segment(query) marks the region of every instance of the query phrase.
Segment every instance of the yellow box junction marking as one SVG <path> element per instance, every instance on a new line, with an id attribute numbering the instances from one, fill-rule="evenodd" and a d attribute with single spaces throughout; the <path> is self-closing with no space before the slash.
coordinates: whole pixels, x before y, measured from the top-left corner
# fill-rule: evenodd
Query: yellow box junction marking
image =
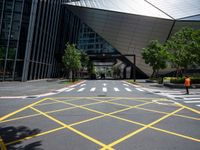
<path id="1" fill-rule="evenodd" d="M 22 111 L 35 105 L 42 102 L 43 101 L 47 100 L 49 98 L 46 98 L 42 99 L 36 102 L 22 108 L 15 111 L 4 116 L 0 118 L 0 121 L 2 121 L 8 118 L 9 117 L 10 117 Z"/>
<path id="2" fill-rule="evenodd" d="M 103 143 L 85 134 L 79 131 L 74 128 L 73 128 L 66 124 L 47 114 L 32 107 L 29 107 L 32 109 L 41 114 L 54 121 L 66 128 L 82 136 L 83 137 L 84 137 L 89 140 L 97 144 L 106 148 L 108 146 Z M 115 150 L 112 148 L 107 148 L 110 150 Z"/>
<path id="3" fill-rule="evenodd" d="M 58 103 L 64 103 L 70 105 L 74 106 L 73 107 L 67 108 L 62 109 L 62 110 L 66 109 L 80 108 L 88 110 L 102 115 L 100 116 L 99 116 L 85 120 L 71 124 L 66 126 L 71 127 L 82 123 L 87 122 L 98 119 L 103 117 L 108 116 L 118 119 L 128 122 L 143 126 L 144 130 L 147 128 L 149 128 L 162 132 L 177 136 L 191 140 L 195 141 L 200 142 L 200 139 L 198 139 L 180 134 L 173 132 L 169 131 L 154 127 L 137 122 L 111 115 L 123 111 L 134 108 L 143 109 L 147 111 L 150 111 L 159 113 L 168 114 L 165 116 L 173 116 L 171 115 L 183 117 L 196 120 L 199 120 L 199 118 L 189 117 L 190 116 L 179 115 L 172 112 L 173 113 L 168 113 L 154 110 L 142 108 L 139 107 L 154 102 L 149 102 L 133 106 L 131 106 L 114 102 L 111 102 L 120 99 L 119 97 L 114 97 L 110 100 L 101 100 L 93 99 L 90 97 L 86 97 L 86 99 L 91 99 L 98 102 L 82 105 L 77 105 L 69 103 L 58 100 L 48 98 L 44 99 L 41 100 L 35 103 L 29 105 L 20 109 L 1 118 L 2 120 L 6 121 L 10 121 L 9 120 L 3 120 L 5 119 L 17 113 L 29 108 L 34 109 L 36 109 L 32 107 L 38 104 L 39 106 L 41 102 L 48 99 L 54 101 L 53 103 L 57 102 Z M 102 103 L 109 103 L 123 106 L 127 108 L 113 112 L 107 114 L 102 112 L 87 108 L 83 107 L 85 106 L 95 104 Z M 58 128 L 41 133 L 22 139 L 18 140 L 19 141 L 21 141 L 35 137 L 45 135 L 65 128 L 67 127 L 61 127 L 59 128 Z M 200 114 L 200 112 L 196 110 L 183 105 L 179 104 L 181 110 L 180 111 L 184 109 L 184 108 L 187 109 L 191 110 L 193 112 Z M 110 150 L 114 148 L 111 148 L 110 143 L 108 146 L 104 144 L 102 150 Z M 17 141 L 15 141 L 5 144 L 8 145 L 12 143 L 16 143 Z M 55 112 L 56 111 L 52 111 L 48 112 L 45 112 L 45 114 L 53 112 Z M 127 99 L 132 100 L 132 98 L 124 98 L 122 99 Z M 40 113 L 38 114 L 34 114 L 37 115 L 44 115 Z M 161 118 L 155 121 L 158 121 L 163 118 L 162 116 Z M 94 97 L 99 99 L 101 97 Z M 163 99 L 164 102 L 167 99 Z M 20 118 L 24 118 L 22 117 L 17 117 Z M 28 116 L 32 116 L 34 115 L 30 115 Z M 68 100 L 71 101 L 73 100 Z M 55 110 L 58 111 L 60 110 Z M 9 119 L 12 120 L 14 119 Z M 118 141 L 121 139 L 117 140 Z"/>
<path id="4" fill-rule="evenodd" d="M 114 117 L 116 116 L 111 116 L 113 114 L 124 111 L 128 109 L 129 109 L 131 108 L 126 108 L 122 110 L 119 110 L 112 112 L 108 114 L 101 112 L 99 113 L 103 114 L 103 115 L 95 117 L 85 120 L 78 122 L 68 125 L 69 126 L 71 127 L 79 124 L 87 122 L 98 119 L 102 118 L 106 116 L 110 116 L 116 118 Z M 60 130 L 63 128 L 59 128 L 51 130 L 41 133 L 31 136 L 21 139 L 17 140 L 18 141 L 13 141 L 9 143 L 6 143 L 6 145 L 8 145 L 21 141 L 29 139 L 40 135 L 44 135 L 52 132 L 55 130 L 56 131 Z M 134 106 L 133 107 L 133 108 L 137 106 L 142 106 L 153 102 L 148 102 L 146 103 L 141 104 Z M 138 124 L 137 122 L 136 124 Z"/>
<path id="5" fill-rule="evenodd" d="M 112 143 L 108 145 L 110 148 L 117 144 L 122 142 L 127 139 L 139 133 L 140 132 L 141 132 L 146 129 L 156 124 L 165 119 L 178 112 L 184 109 L 185 108 L 181 108 L 177 110 L 172 112 L 173 113 L 168 114 L 153 122 L 135 131 L 125 136 L 120 139 L 119 139 Z M 108 147 L 104 147 L 104 149 L 106 148 Z"/>

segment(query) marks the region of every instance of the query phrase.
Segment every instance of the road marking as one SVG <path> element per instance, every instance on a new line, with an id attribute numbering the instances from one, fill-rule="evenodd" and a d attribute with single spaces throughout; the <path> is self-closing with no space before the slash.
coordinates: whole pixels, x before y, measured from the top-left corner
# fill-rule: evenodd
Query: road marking
<path id="1" fill-rule="evenodd" d="M 107 88 L 105 87 L 103 87 L 102 90 L 103 92 L 107 92 Z"/>
<path id="2" fill-rule="evenodd" d="M 184 103 L 200 103 L 200 101 L 184 101 Z"/>
<path id="3" fill-rule="evenodd" d="M 200 114 L 200 111 L 197 110 L 186 106 L 179 103 L 179 107 L 180 106 L 184 108 L 189 110 L 198 114 Z"/>
<path id="4" fill-rule="evenodd" d="M 80 87 L 87 85 L 85 84 L 81 84 Z"/>
<path id="5" fill-rule="evenodd" d="M 78 92 L 82 92 L 85 88 L 82 88 L 78 90 Z"/>
<path id="6" fill-rule="evenodd" d="M 75 89 L 76 88 L 71 88 L 67 90 L 64 91 L 69 92 Z"/>
<path id="7" fill-rule="evenodd" d="M 46 117 L 57 123 L 70 130 L 74 132 L 83 137 L 84 137 L 89 140 L 103 147 L 107 148 L 107 147 L 108 146 L 103 143 L 85 134 L 72 127 L 71 127 L 68 125 L 64 123 L 49 115 L 39 110 L 32 107 L 30 107 L 30 108 Z M 113 148 L 109 148 L 107 149 L 110 150 L 114 150 Z"/>
<path id="8" fill-rule="evenodd" d="M 185 100 L 199 100 L 200 98 L 198 97 L 199 98 L 194 98 L 190 97 L 192 98 L 182 98 Z"/>
<path id="9" fill-rule="evenodd" d="M 199 107 L 200 107 L 200 105 L 195 105 Z"/>
<path id="10" fill-rule="evenodd" d="M 125 86 L 130 86 L 127 84 L 122 84 Z"/>
<path id="11" fill-rule="evenodd" d="M 118 88 L 114 87 L 114 91 L 120 91 Z"/>
<path id="12" fill-rule="evenodd" d="M 151 123 L 146 125 L 143 127 L 129 134 L 128 134 L 125 136 L 119 139 L 108 145 L 110 148 L 116 145 L 117 144 L 118 144 L 131 137 L 150 127 L 158 123 L 174 114 L 184 109 L 182 106 L 181 108 L 180 108 L 177 110 L 173 111 L 173 112 L 166 115 Z"/>
<path id="13" fill-rule="evenodd" d="M 42 99 L 36 102 L 22 108 L 15 111 L 4 116 L 0 118 L 0 121 L 2 121 L 9 117 L 10 117 L 24 110 L 33 106 L 46 100 L 50 98 L 45 98 L 43 99 Z"/>
<path id="14" fill-rule="evenodd" d="M 103 82 L 103 86 L 106 86 L 108 84 L 104 83 Z"/>
<path id="15" fill-rule="evenodd" d="M 89 90 L 92 92 L 93 92 L 97 89 L 94 87 Z"/>
<path id="16" fill-rule="evenodd" d="M 132 90 L 128 88 L 126 88 L 125 87 L 126 91 L 131 92 Z"/>
<path id="17" fill-rule="evenodd" d="M 135 89 L 139 91 L 143 91 L 145 90 L 139 89 L 141 88 L 137 88 Z"/>

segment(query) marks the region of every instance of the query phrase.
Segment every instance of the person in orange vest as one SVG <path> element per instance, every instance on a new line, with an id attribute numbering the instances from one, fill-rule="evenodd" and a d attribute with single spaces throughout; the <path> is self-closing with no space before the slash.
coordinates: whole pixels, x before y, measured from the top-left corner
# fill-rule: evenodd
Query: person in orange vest
<path id="1" fill-rule="evenodd" d="M 186 94 L 189 94 L 189 88 L 191 84 L 191 80 L 190 80 L 189 76 L 185 76 L 185 83 L 184 83 L 186 90 Z"/>

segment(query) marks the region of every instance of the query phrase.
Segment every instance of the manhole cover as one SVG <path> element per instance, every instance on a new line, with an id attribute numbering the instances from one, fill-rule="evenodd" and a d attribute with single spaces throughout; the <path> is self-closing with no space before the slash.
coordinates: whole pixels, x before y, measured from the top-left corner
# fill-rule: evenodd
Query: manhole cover
<path id="1" fill-rule="evenodd" d="M 27 96 L 29 97 L 25 97 L 28 98 L 37 98 L 39 96 Z"/>
<path id="2" fill-rule="evenodd" d="M 98 97 L 106 97 L 106 95 L 98 95 Z"/>
<path id="3" fill-rule="evenodd" d="M 184 99 L 181 97 L 173 97 L 176 99 Z"/>
<path id="4" fill-rule="evenodd" d="M 159 91 L 154 91 L 154 93 L 162 93 Z"/>

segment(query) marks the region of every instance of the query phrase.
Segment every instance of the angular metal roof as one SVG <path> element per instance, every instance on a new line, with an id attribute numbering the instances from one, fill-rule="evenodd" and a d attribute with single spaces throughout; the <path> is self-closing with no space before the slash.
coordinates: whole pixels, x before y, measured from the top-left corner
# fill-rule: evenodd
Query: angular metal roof
<path id="1" fill-rule="evenodd" d="M 169 15 L 175 19 L 179 19 L 188 17 L 198 15 L 200 14 L 200 0 L 145 0 L 162 11 Z"/>
<path id="2" fill-rule="evenodd" d="M 139 15 L 154 17 L 168 19 L 174 19 L 189 18 L 193 16 L 198 15 L 200 14 L 200 0 L 66 0 L 65 4 L 76 6 L 106 10 L 120 12 Z M 199 19 L 195 17 L 194 19 L 200 20 Z"/>
<path id="3" fill-rule="evenodd" d="M 120 12 L 132 14 L 147 16 L 154 17 L 169 19 L 173 19 L 172 18 L 163 12 L 158 9 L 147 2 L 143 0 L 80 0 L 78 1 L 70 2 L 66 2 L 66 4 L 71 5 L 83 7 L 100 9 L 105 10 Z"/>

